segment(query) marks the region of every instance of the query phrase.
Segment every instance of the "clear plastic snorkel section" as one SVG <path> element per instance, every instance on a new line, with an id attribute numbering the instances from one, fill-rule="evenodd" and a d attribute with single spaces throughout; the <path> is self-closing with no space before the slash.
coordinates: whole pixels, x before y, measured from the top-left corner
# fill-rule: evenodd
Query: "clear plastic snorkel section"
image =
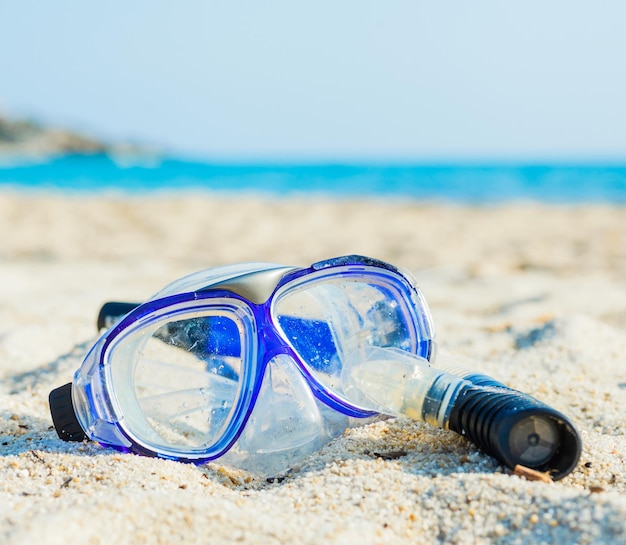
<path id="1" fill-rule="evenodd" d="M 566 416 L 527 394 L 512 389 L 486 375 L 450 366 L 441 369 L 430 366 L 429 362 L 413 355 L 391 349 L 369 348 L 351 365 L 345 365 L 345 388 L 349 395 L 363 405 L 390 415 L 407 416 L 444 429 L 449 429 L 466 437 L 484 452 L 492 456 L 511 469 L 521 466 L 544 473 L 554 480 L 559 480 L 569 474 L 577 465 L 581 451 L 581 439 L 575 428 Z"/>

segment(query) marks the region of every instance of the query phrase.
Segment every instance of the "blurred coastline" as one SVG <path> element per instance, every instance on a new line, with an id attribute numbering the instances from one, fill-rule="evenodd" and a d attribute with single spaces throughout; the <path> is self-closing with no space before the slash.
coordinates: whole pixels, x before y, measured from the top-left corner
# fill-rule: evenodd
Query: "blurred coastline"
<path id="1" fill-rule="evenodd" d="M 215 192 L 232 194 L 253 193 L 268 196 L 319 195 L 338 198 L 382 198 L 475 204 L 500 204 L 517 201 L 532 201 L 555 204 L 626 203 L 626 164 L 587 163 L 477 162 L 448 161 L 436 162 L 286 162 L 206 161 L 174 157 L 161 150 L 138 144 L 104 142 L 77 132 L 56 128 L 49 128 L 34 122 L 0 117 L 0 187 L 30 191 L 47 190 L 84 193 L 121 192 L 128 194 L 152 192 Z"/>

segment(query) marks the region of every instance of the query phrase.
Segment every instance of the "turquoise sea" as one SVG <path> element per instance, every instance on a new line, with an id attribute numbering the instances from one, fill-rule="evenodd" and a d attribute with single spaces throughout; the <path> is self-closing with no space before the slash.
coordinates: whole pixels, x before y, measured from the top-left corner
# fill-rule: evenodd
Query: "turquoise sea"
<path id="1" fill-rule="evenodd" d="M 0 164 L 0 188 L 9 187 L 21 190 L 57 190 L 65 192 L 86 192 L 119 191 L 131 193 L 165 191 L 205 190 L 234 193 L 247 192 L 283 196 L 298 194 L 320 194 L 338 197 L 384 197 L 476 203 L 496 203 L 517 200 L 533 200 L 552 203 L 580 203 L 597 202 L 626 203 L 626 165 L 577 164 L 461 164 L 453 163 L 431 164 L 231 164 L 168 159 L 148 162 L 121 162 L 104 155 L 99 156 L 65 156 L 47 162 L 23 164 Z"/>

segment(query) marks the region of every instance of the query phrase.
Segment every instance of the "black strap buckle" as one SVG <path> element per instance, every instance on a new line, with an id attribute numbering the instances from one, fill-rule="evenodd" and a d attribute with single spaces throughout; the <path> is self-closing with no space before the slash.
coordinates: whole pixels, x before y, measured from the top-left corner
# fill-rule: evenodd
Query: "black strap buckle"
<path id="1" fill-rule="evenodd" d="M 52 391 L 49 395 L 49 402 L 53 423 L 59 438 L 65 441 L 75 441 L 79 442 L 87 439 L 87 438 L 76 416 L 73 405 L 71 392 L 72 388 L 72 384 L 68 383 Z"/>

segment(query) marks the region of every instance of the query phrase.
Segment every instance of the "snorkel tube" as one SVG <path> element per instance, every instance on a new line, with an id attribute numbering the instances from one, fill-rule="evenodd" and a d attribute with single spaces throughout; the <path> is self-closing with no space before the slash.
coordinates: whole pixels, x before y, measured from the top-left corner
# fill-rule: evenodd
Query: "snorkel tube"
<path id="1" fill-rule="evenodd" d="M 427 360 L 401 350 L 385 348 L 367 348 L 360 361 L 347 365 L 342 379 L 345 392 L 353 400 L 386 414 L 407 416 L 444 429 L 449 429 L 466 437 L 483 451 L 511 469 L 521 466 L 547 474 L 554 480 L 562 479 L 576 467 L 581 453 L 581 439 L 576 429 L 567 417 L 531 396 L 510 388 L 486 375 L 453 369 L 449 372 L 430 366 Z"/>

